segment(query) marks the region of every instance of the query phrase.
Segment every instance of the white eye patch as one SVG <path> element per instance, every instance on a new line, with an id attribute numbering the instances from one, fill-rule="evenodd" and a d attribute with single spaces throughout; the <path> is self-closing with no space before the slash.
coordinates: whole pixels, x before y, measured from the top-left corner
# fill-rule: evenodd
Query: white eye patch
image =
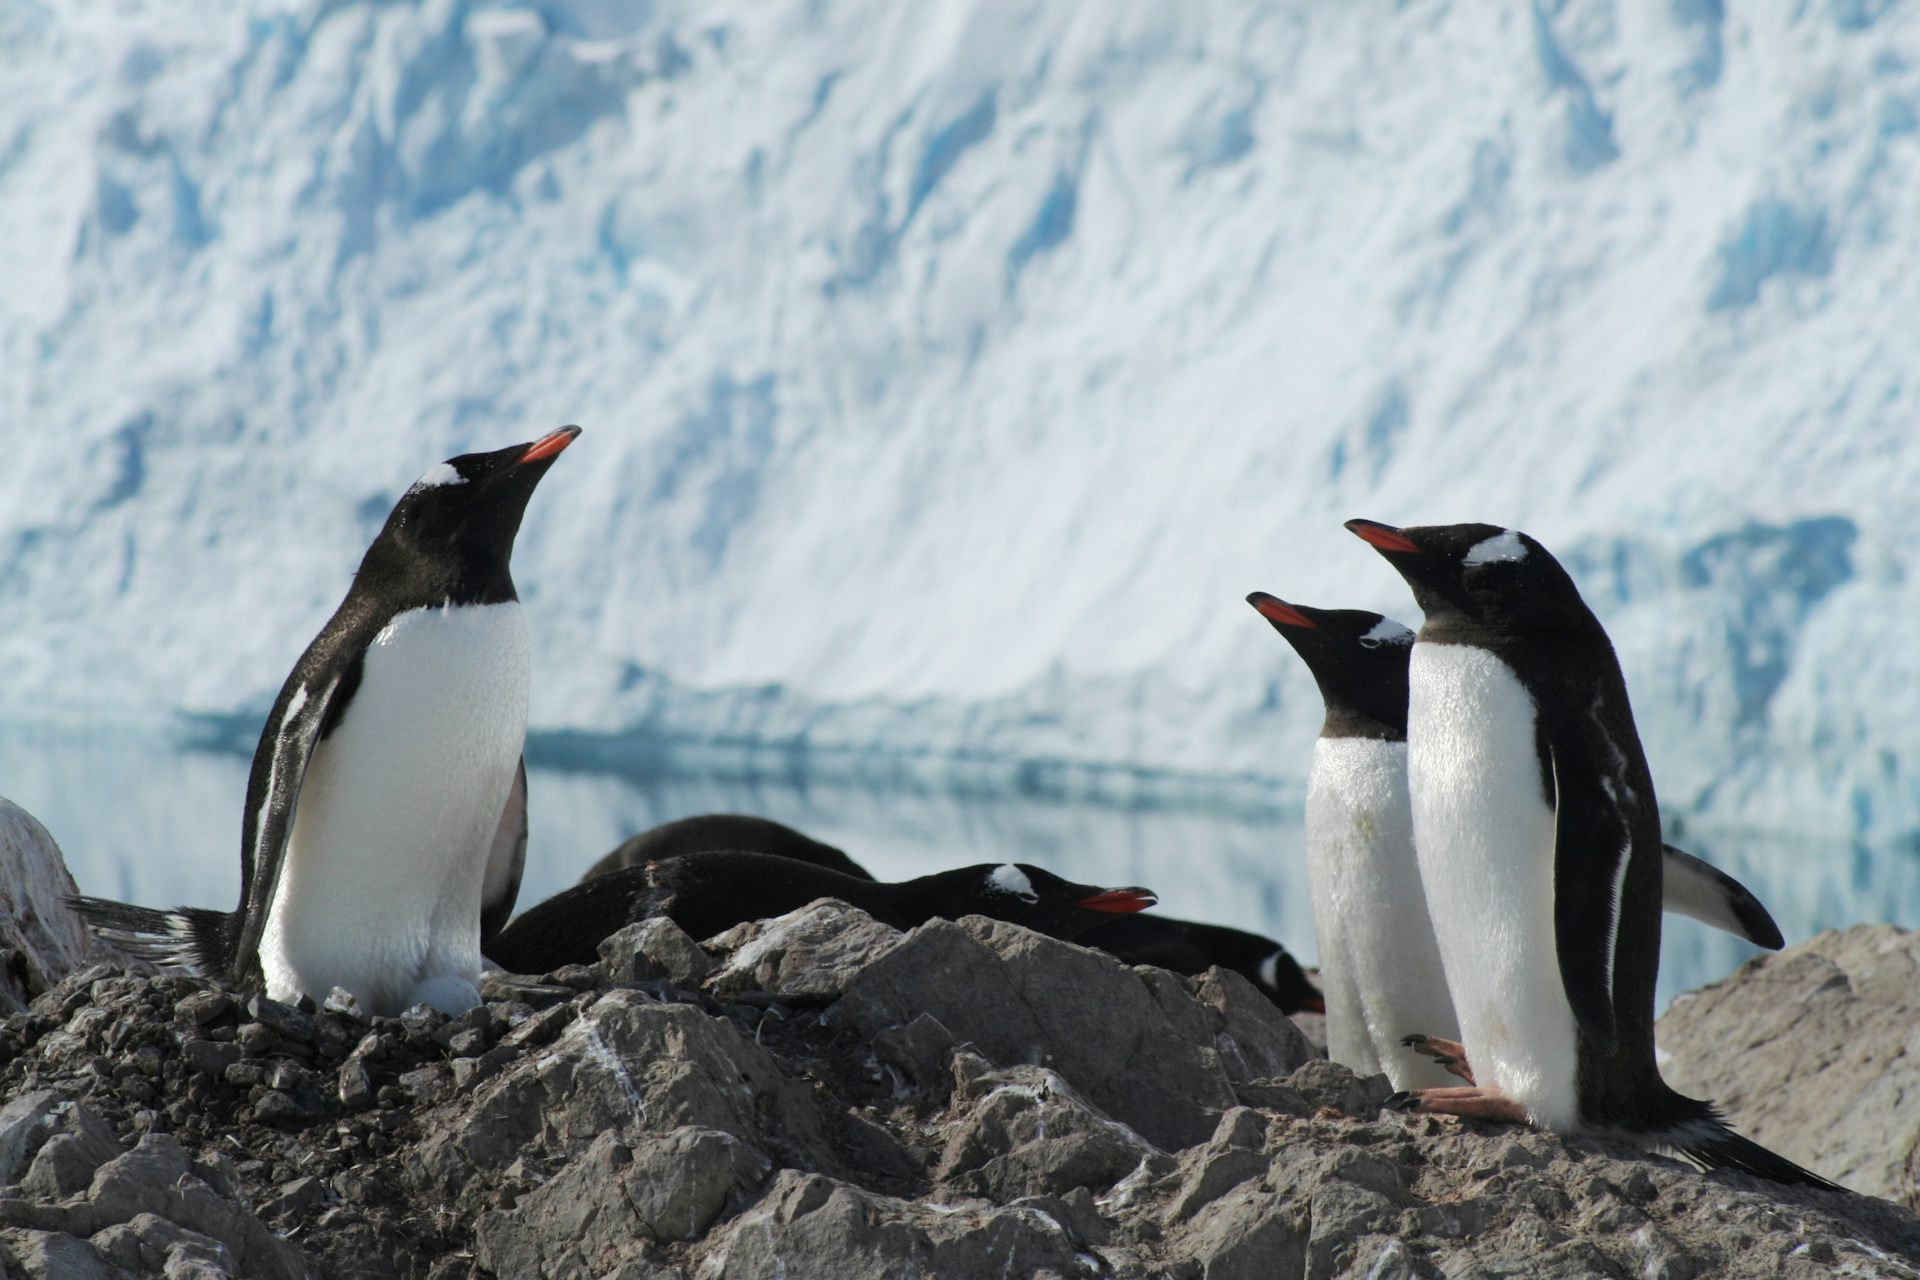
<path id="1" fill-rule="evenodd" d="M 1261 979 L 1268 988 L 1277 988 L 1278 962 L 1281 952 L 1275 951 L 1262 960 L 1258 971 Z"/>
<path id="2" fill-rule="evenodd" d="M 1389 644 L 1406 646 L 1414 643 L 1415 633 L 1409 628 L 1391 619 L 1383 618 L 1358 639 L 1361 646 L 1370 649 L 1376 648 L 1384 644 Z"/>
<path id="3" fill-rule="evenodd" d="M 1527 558 L 1528 550 L 1517 531 L 1505 530 L 1496 536 L 1486 539 L 1469 549 L 1462 562 L 1466 568 L 1497 562 L 1520 562 Z"/>
<path id="4" fill-rule="evenodd" d="M 1035 903 L 1040 899 L 1027 875 L 1014 864 L 1002 864 L 987 875 L 987 886 L 989 890 L 1013 895 L 1028 903 Z"/>
<path id="5" fill-rule="evenodd" d="M 441 462 L 430 469 L 414 484 L 414 489 L 423 489 L 467 483 L 467 478 L 448 462 Z"/>

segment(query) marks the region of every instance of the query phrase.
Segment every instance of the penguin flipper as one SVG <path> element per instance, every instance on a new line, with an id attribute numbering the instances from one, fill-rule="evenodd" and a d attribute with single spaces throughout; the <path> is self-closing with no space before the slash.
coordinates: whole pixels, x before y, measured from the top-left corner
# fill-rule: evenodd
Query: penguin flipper
<path id="1" fill-rule="evenodd" d="M 493 840 L 484 876 L 481 909 L 481 945 L 483 950 L 505 926 L 512 913 L 524 870 L 528 830 L 525 762 L 522 756 Z"/>
<path id="2" fill-rule="evenodd" d="M 1686 916 L 1770 950 L 1779 950 L 1784 944 L 1783 934 L 1762 902 L 1737 879 L 1671 844 L 1663 844 L 1663 900 L 1665 911 Z"/>
<path id="3" fill-rule="evenodd" d="M 1619 784 L 1600 772 L 1601 766 L 1579 732 L 1549 732 L 1544 745 L 1554 796 L 1554 910 L 1557 959 L 1570 1008 L 1582 1032 L 1603 1052 L 1612 1053 L 1619 1043 L 1613 996 L 1616 946 L 1622 913 L 1625 882 L 1633 851 L 1630 824 L 1614 793 Z"/>
<path id="4" fill-rule="evenodd" d="M 238 933 L 225 975 L 241 981 L 258 970 L 258 950 L 293 826 L 299 795 L 315 749 L 358 687 L 360 672 L 359 662 L 310 685 L 303 677 L 307 662 L 303 659 L 281 691 L 255 754 L 248 789 L 242 853 L 243 890 Z"/>

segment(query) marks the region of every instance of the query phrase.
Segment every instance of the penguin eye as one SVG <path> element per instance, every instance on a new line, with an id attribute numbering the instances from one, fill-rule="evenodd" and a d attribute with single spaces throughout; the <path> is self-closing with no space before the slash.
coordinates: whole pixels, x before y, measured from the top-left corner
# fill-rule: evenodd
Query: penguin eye
<path id="1" fill-rule="evenodd" d="M 1371 636 L 1361 636 L 1358 641 L 1359 645 L 1364 649 L 1370 650 L 1374 650 L 1379 648 L 1383 642 L 1378 638 Z"/>

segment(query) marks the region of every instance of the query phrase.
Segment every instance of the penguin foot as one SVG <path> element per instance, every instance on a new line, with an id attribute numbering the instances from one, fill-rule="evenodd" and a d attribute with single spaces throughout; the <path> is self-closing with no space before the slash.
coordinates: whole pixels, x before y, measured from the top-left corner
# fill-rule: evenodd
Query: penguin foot
<path id="1" fill-rule="evenodd" d="M 1402 1037 L 1402 1044 L 1418 1053 L 1431 1059 L 1447 1071 L 1471 1085 L 1477 1084 L 1464 1047 L 1460 1042 L 1419 1034 Z"/>
<path id="2" fill-rule="evenodd" d="M 1448 1087 L 1417 1090 L 1406 1096 L 1406 1101 L 1396 1106 L 1392 1097 L 1387 1103 L 1395 1109 L 1417 1114 L 1451 1115 L 1500 1123 L 1530 1124 L 1527 1112 L 1521 1105 L 1490 1087 Z"/>

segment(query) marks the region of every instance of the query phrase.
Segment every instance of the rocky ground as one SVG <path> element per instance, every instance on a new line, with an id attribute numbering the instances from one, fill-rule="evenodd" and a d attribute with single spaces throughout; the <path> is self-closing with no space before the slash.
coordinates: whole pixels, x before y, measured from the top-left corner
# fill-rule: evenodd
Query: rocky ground
<path id="1" fill-rule="evenodd" d="M 619 1277 L 1250 1277 L 1920 1277 L 1920 1221 L 1904 1208 L 1866 1197 L 1777 1188 L 1594 1142 L 1382 1112 L 1386 1087 L 1319 1059 L 1301 1032 L 1231 973 L 1187 980 L 979 918 L 898 933 L 842 905 L 823 903 L 699 946 L 661 920 L 611 939 L 601 962 L 532 981 L 494 981 L 486 1005 L 464 1016 L 366 1019 L 349 1007 L 302 1009 L 230 995 L 193 980 L 94 967 L 60 981 L 0 1029 L 0 1272 L 74 1280 L 125 1275 Z"/>
<path id="2" fill-rule="evenodd" d="M 1299 1029 L 1232 973 L 1184 979 L 980 918 L 898 932 L 831 902 L 697 944 L 661 920 L 610 939 L 600 962 L 531 980 L 491 979 L 487 1004 L 461 1017 L 365 1018 L 347 1002 L 301 1009 L 104 962 L 58 902 L 72 885 L 39 824 L 0 800 L 0 1011 L 0 1211 L 0 1276 L 85 1280 L 122 1276 L 715 1278 L 1234 1277 L 1907 1277 L 1920 1280 L 1920 1219 L 1886 1200 L 1766 1186 L 1609 1145 L 1381 1111 L 1387 1086 L 1326 1062 Z M 1912 1075 L 1916 935 L 1864 926 L 1756 963 L 1676 1007 L 1660 1028 L 1674 1081 L 1721 1099 L 1757 1138 L 1855 1187 L 1914 1202 L 1915 1109 L 1902 1103 Z"/>

